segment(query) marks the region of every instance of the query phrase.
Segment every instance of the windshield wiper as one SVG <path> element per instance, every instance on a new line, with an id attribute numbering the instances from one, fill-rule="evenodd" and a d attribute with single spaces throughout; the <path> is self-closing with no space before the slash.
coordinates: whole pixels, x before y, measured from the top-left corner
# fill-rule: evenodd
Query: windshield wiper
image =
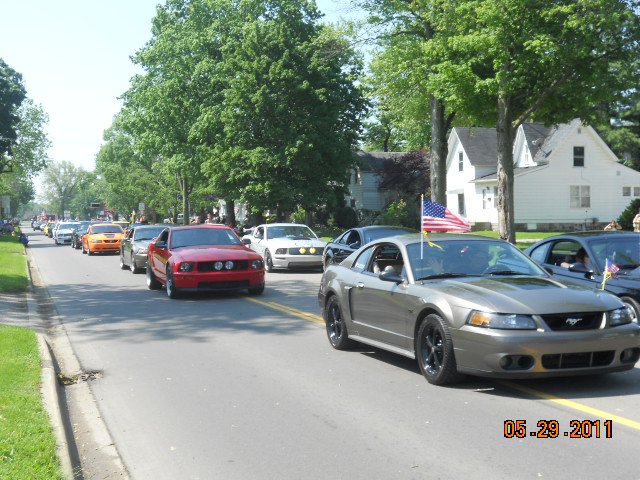
<path id="1" fill-rule="evenodd" d="M 499 270 L 497 271 L 491 271 L 484 274 L 487 275 L 526 275 L 526 273 L 525 272 L 521 272 L 510 270 Z"/>
<path id="2" fill-rule="evenodd" d="M 455 278 L 459 277 L 478 276 L 476 275 L 471 275 L 463 273 L 442 273 L 440 274 L 435 274 L 422 277 L 421 277 L 415 280 L 417 281 L 442 278 Z"/>

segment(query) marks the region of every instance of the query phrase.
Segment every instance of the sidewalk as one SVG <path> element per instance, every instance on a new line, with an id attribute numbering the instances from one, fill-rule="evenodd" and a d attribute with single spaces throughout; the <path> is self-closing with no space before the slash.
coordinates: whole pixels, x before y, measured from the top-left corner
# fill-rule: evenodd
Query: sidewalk
<path id="1" fill-rule="evenodd" d="M 64 327 L 57 314 L 54 302 L 50 297 L 29 249 L 27 251 L 30 286 L 25 293 L 0 293 L 0 324 L 29 328 L 36 333 L 42 362 L 41 391 L 44 406 L 48 413 L 56 439 L 57 451 L 63 473 L 69 480 L 89 478 L 114 479 L 122 480 L 129 478 L 118 452 L 99 412 L 88 382 L 80 381 L 76 384 L 62 386 L 58 381 L 58 374 L 82 376 L 82 372 Z"/>

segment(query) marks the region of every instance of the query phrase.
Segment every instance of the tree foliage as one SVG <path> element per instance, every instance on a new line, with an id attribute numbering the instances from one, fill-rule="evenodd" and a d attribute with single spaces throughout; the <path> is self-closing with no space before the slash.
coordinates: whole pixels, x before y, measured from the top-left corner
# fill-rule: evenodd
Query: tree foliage
<path id="1" fill-rule="evenodd" d="M 57 215 L 62 216 L 65 210 L 69 210 L 71 206 L 72 201 L 76 195 L 82 182 L 86 178 L 87 172 L 81 167 L 77 167 L 72 163 L 68 161 L 63 161 L 59 162 L 52 162 L 44 172 L 42 184 L 45 198 L 47 202 Z"/>

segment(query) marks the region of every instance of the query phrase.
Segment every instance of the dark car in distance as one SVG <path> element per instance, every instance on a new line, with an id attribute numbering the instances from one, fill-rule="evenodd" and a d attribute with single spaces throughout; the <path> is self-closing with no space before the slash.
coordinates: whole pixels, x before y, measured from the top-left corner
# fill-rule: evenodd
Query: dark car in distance
<path id="1" fill-rule="evenodd" d="M 608 260 L 620 269 L 605 284 L 606 291 L 618 296 L 624 304 L 632 309 L 635 323 L 640 317 L 640 233 L 613 231 L 585 231 L 570 233 L 549 237 L 534 244 L 525 251 L 530 257 L 553 273 L 555 278 L 563 283 L 576 284 L 596 290 L 601 288 L 605 271 L 605 262 Z M 576 255 L 582 247 L 590 259 L 587 266 L 576 262 Z"/>
<path id="2" fill-rule="evenodd" d="M 331 264 L 336 264 L 341 262 L 351 254 L 362 246 L 372 241 L 382 238 L 414 232 L 413 230 L 402 227 L 378 225 L 358 227 L 347 230 L 326 244 L 323 253 L 323 264 L 324 268 Z"/>
<path id="3" fill-rule="evenodd" d="M 92 222 L 90 221 L 80 221 L 78 226 L 73 230 L 71 238 L 71 247 L 75 249 L 80 249 L 82 245 L 82 237 Z"/>
<path id="4" fill-rule="evenodd" d="M 120 253 L 120 268 L 124 270 L 130 269 L 133 274 L 139 273 L 146 269 L 147 259 L 147 254 L 149 243 L 155 239 L 164 229 L 173 225 L 165 224 L 149 225 L 145 224 L 133 224 L 128 230 L 121 244 Z"/>

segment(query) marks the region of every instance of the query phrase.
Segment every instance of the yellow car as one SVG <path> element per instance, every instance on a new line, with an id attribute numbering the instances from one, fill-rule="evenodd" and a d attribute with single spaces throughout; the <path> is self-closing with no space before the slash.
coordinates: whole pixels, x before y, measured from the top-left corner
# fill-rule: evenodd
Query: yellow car
<path id="1" fill-rule="evenodd" d="M 43 229 L 43 233 L 47 236 L 51 238 L 52 238 L 52 230 L 55 225 L 55 222 L 47 222 Z"/>
<path id="2" fill-rule="evenodd" d="M 82 253 L 89 255 L 96 253 L 107 252 L 119 253 L 120 248 L 124 233 L 122 227 L 114 223 L 97 223 L 89 226 L 86 232 L 82 237 Z"/>

